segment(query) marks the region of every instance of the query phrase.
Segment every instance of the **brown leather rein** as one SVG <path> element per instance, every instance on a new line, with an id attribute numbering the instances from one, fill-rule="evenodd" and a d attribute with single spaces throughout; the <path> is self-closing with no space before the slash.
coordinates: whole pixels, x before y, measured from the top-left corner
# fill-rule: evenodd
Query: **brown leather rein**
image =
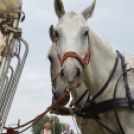
<path id="1" fill-rule="evenodd" d="M 50 111 L 58 105 L 58 103 L 59 103 L 69 96 L 69 92 L 65 91 L 67 92 L 64 92 L 64 93 L 58 100 L 45 110 L 45 112 L 44 112 L 36 117 L 36 118 L 33 119 L 17 127 L 11 128 L 13 127 L 9 127 L 8 129 L 8 127 L 4 127 L 5 130 L 6 128 L 6 133 L 1 133 L 4 134 L 19 134 L 25 131 L 38 122 L 46 113 Z M 15 132 L 17 131 L 15 130 L 20 128 L 24 128 L 23 130 L 19 131 L 21 132 Z M 24 127 L 27 127 L 25 128 Z"/>

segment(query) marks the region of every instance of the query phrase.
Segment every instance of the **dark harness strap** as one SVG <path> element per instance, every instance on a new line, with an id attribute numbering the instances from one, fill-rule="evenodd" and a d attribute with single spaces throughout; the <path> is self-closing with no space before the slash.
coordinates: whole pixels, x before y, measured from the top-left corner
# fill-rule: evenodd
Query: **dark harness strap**
<path id="1" fill-rule="evenodd" d="M 130 87 L 129 89 L 127 74 L 126 67 L 127 63 L 126 65 L 125 60 L 122 54 L 118 51 L 119 56 L 121 60 L 122 68 L 122 72 L 124 73 L 120 76 L 123 76 L 124 84 L 126 91 L 126 98 L 128 101 L 129 107 L 134 108 L 132 102 L 133 102 L 130 92 Z M 116 89 L 118 88 L 116 88 L 121 77 L 120 77 L 116 84 L 114 92 L 114 99 L 113 97 L 114 103 L 114 110 L 115 116 L 119 126 L 122 133 L 122 134 L 126 134 L 125 133 L 122 126 L 120 121 L 119 118 L 117 111 L 117 105 L 115 101 L 116 101 Z"/>
<path id="2" fill-rule="evenodd" d="M 123 77 L 124 81 L 124 85 L 126 89 L 126 93 L 130 106 L 130 107 L 134 108 L 134 104 L 133 106 L 134 101 L 132 99 L 130 92 L 130 88 L 129 87 L 127 74 L 126 69 L 126 67 L 127 63 L 126 65 L 125 60 L 123 56 L 120 52 L 118 52 L 121 59 L 122 67 Z"/>
<path id="3" fill-rule="evenodd" d="M 96 102 L 92 103 L 89 102 L 85 104 L 87 105 L 84 105 L 83 110 L 82 108 L 81 113 L 87 113 L 96 114 L 100 114 L 114 109 L 113 100 L 114 99 L 109 99 L 111 100 L 108 100 L 100 102 L 94 103 Z M 125 108 L 130 108 L 128 99 L 126 98 L 118 98 L 115 100 L 116 106 L 116 108 L 122 108 L 127 107 Z"/>
<path id="4" fill-rule="evenodd" d="M 88 97 L 86 102 L 85 103 L 89 101 L 90 99 L 90 94 L 88 89 L 85 90 L 85 91 L 76 102 L 72 102 L 71 106 L 72 104 L 72 106 L 75 105 L 73 106 L 78 107 L 79 102 L 84 98 L 87 93 L 88 93 Z"/>
<path id="5" fill-rule="evenodd" d="M 99 96 L 100 96 L 107 87 L 109 84 L 109 83 L 113 77 L 116 69 L 117 68 L 118 60 L 119 62 L 118 54 L 117 52 L 117 54 L 114 66 L 113 70 L 111 72 L 107 81 L 102 88 L 90 101 L 91 102 L 92 102 Z"/>
<path id="6" fill-rule="evenodd" d="M 123 56 L 124 55 L 121 55 L 117 50 L 117 55 L 119 56 L 121 60 L 122 68 L 123 75 L 124 85 L 126 89 L 126 96 L 128 97 L 124 98 L 123 99 L 123 100 L 116 99 L 116 91 L 117 87 L 116 89 L 117 86 L 115 86 L 114 94 L 114 98 L 112 99 L 113 103 L 113 107 L 117 123 L 118 123 L 120 129 L 122 134 L 126 134 L 125 133 L 122 127 L 121 123 L 119 119 L 119 117 L 117 113 L 117 108 L 122 106 L 123 105 L 124 108 L 125 106 L 125 104 L 124 106 L 122 101 L 125 101 L 128 108 L 129 107 L 134 108 L 133 105 L 134 100 L 132 100 L 132 99 L 129 88 L 127 75 L 126 66 L 125 60 Z M 109 83 L 108 81 L 112 79 L 108 79 L 107 83 L 104 85 L 105 88 L 103 88 L 100 90 L 101 91 L 97 93 L 90 102 L 91 102 L 97 98 L 102 92 L 103 94 L 104 89 L 107 87 Z M 109 101 L 105 101 L 108 103 L 110 103 L 111 100 L 107 100 Z M 113 69 L 113 70 L 117 70 L 115 69 L 117 68 Z M 113 73 L 116 71 L 112 71 Z M 108 105 L 106 108 L 108 109 Z M 120 81 L 121 76 L 119 79 Z M 118 60 L 117 63 L 118 65 Z M 103 125 L 105 126 L 104 123 Z M 116 65 L 116 62 L 115 63 Z M 117 82 L 118 84 L 118 81 Z"/>
<path id="7" fill-rule="evenodd" d="M 114 74 L 117 67 L 118 61 L 119 61 L 118 56 L 120 57 L 122 65 L 122 71 L 124 72 L 123 77 L 124 83 L 126 90 L 127 98 L 124 98 L 123 101 L 126 99 L 128 100 L 127 103 L 128 104 L 131 106 L 132 109 L 133 107 L 132 101 L 133 102 L 132 98 L 130 94 L 128 82 L 126 68 L 125 60 L 123 56 L 117 51 L 117 55 L 114 67 L 111 73 L 110 74 L 110 75 L 107 81 L 99 92 L 91 99 L 89 103 L 93 103 L 93 102 L 97 97 L 103 93 L 103 92 L 107 87 Z M 116 92 L 116 88 L 115 87 L 114 94 L 114 98 L 112 99 L 114 112 L 115 114 L 116 120 L 118 124 L 122 134 L 126 134 L 125 133 L 123 129 L 117 113 L 117 106 L 118 106 L 117 102 L 120 102 L 120 100 L 116 99 L 116 95 L 115 97 Z M 102 122 L 101 124 L 99 123 L 101 125 L 104 127 L 105 126 L 105 128 L 110 131 L 111 131 L 110 127 L 109 129 L 107 129 L 106 125 L 104 125 Z M 109 101 L 107 101 L 105 102 L 110 103 L 111 100 L 107 100 Z M 98 110 L 98 109 L 101 110 L 101 109 L 99 109 L 98 106 L 96 110 Z M 121 102 L 120 107 L 121 107 L 122 102 Z M 107 106 L 106 108 L 108 109 L 109 107 Z"/>

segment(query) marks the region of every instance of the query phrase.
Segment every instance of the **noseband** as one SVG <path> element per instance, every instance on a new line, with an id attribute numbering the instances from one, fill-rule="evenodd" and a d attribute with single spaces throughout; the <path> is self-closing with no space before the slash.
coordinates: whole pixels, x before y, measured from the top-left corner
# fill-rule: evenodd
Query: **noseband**
<path id="1" fill-rule="evenodd" d="M 61 57 L 57 54 L 58 59 L 60 63 L 61 68 L 62 67 L 64 62 L 68 57 L 72 57 L 77 59 L 81 64 L 83 68 L 84 69 L 85 69 L 89 62 L 91 54 L 90 48 L 88 48 L 88 51 L 84 59 L 82 58 L 80 57 L 82 56 L 80 56 L 75 52 L 70 51 L 66 52 L 62 58 L 59 58 Z M 88 37 L 88 44 L 90 44 L 89 35 Z"/>

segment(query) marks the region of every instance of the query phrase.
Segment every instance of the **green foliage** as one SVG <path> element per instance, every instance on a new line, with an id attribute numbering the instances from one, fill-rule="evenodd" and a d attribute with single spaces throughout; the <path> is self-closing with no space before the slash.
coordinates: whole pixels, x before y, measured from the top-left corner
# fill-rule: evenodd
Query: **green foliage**
<path id="1" fill-rule="evenodd" d="M 39 121 L 34 125 L 32 127 L 32 134 L 40 134 L 41 130 L 45 129 L 44 128 L 44 124 L 47 122 L 51 123 L 52 127 L 51 128 L 52 134 L 61 134 L 62 130 L 63 131 L 62 127 L 63 129 L 63 124 L 62 124 L 57 116 L 49 116 L 47 115 L 45 116 Z"/>

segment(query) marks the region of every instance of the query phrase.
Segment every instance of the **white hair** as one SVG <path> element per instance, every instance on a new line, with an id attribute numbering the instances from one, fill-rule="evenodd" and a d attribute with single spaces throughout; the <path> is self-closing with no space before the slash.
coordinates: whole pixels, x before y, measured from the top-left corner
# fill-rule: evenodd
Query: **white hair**
<path id="1" fill-rule="evenodd" d="M 68 124 L 63 125 L 66 127 L 70 127 L 70 125 Z"/>

